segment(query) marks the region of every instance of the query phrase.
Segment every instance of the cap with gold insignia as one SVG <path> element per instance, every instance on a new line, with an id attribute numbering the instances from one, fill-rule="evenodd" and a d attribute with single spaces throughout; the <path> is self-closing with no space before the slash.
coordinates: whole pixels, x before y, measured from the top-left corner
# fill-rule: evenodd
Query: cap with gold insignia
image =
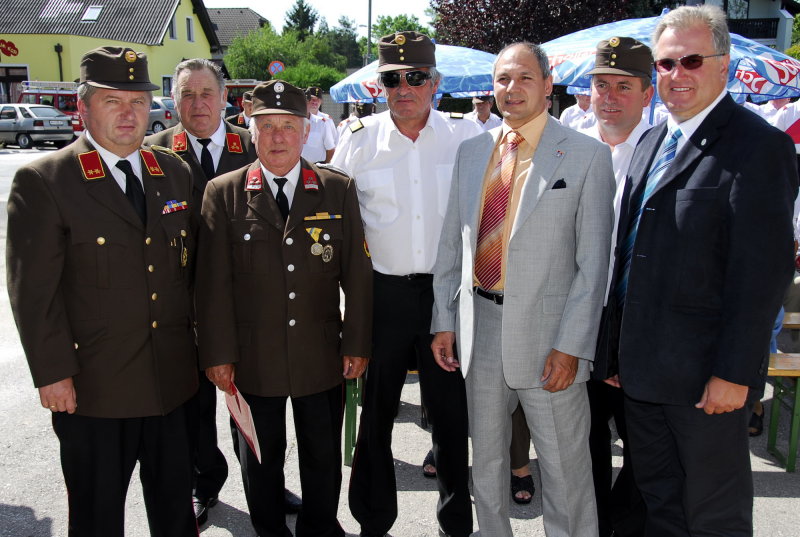
<path id="1" fill-rule="evenodd" d="M 376 72 L 380 73 L 394 70 L 411 69 L 421 67 L 435 67 L 436 63 L 435 54 L 435 45 L 427 35 L 413 31 L 403 31 L 381 37 L 378 44 L 379 52 L 379 65 Z"/>
<path id="2" fill-rule="evenodd" d="M 159 89 L 159 86 L 152 84 L 149 79 L 147 56 L 143 53 L 138 53 L 131 48 L 106 46 L 89 51 L 82 58 L 80 66 L 80 82 L 97 88 L 114 89 L 129 91 L 151 91 Z"/>
<path id="3" fill-rule="evenodd" d="M 313 86 L 309 87 L 305 90 L 305 94 L 307 98 L 312 97 L 316 97 L 322 99 L 323 95 L 321 87 Z"/>
<path id="4" fill-rule="evenodd" d="M 595 67 L 588 74 L 592 75 L 605 74 L 651 78 L 652 74 L 652 64 L 653 60 L 651 51 L 649 47 L 636 39 L 629 37 L 616 36 L 599 42 L 596 51 Z"/>
<path id="5" fill-rule="evenodd" d="M 284 114 L 289 114 L 305 118 L 307 117 L 307 104 L 304 92 L 300 89 L 282 80 L 272 80 L 265 83 L 259 84 L 253 91 L 253 108 L 250 116 Z"/>
<path id="6" fill-rule="evenodd" d="M 252 102 L 253 95 L 253 91 L 245 91 L 242 95 L 242 100 L 248 102 Z"/>

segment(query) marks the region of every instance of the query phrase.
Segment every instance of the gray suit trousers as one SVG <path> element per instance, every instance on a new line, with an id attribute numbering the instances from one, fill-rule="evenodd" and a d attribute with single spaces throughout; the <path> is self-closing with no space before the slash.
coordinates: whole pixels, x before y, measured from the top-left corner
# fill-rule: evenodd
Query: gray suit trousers
<path id="1" fill-rule="evenodd" d="M 518 403 L 522 404 L 538 458 L 542 477 L 543 514 L 546 537 L 597 537 L 598 528 L 588 441 L 590 417 L 585 383 L 577 383 L 560 392 L 551 393 L 539 388 L 516 390 L 509 388 L 504 378 L 502 355 L 502 307 L 476 294 L 474 298 L 476 331 L 472 361 L 466 380 L 470 427 L 473 449 L 473 487 L 480 537 L 512 537 L 509 514 L 511 415 Z"/>

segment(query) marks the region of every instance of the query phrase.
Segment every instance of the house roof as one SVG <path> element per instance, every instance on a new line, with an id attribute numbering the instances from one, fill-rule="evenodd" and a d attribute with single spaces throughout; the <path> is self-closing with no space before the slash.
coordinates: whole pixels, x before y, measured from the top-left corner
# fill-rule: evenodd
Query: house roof
<path id="1" fill-rule="evenodd" d="M 21 34 L 66 34 L 152 45 L 160 45 L 180 0 L 2 0 L 3 15 L 0 19 L 0 33 Z M 193 6 L 213 50 L 217 49 L 219 44 L 205 10 L 202 0 L 192 0 Z"/>
<path id="2" fill-rule="evenodd" d="M 252 31 L 257 30 L 270 22 L 268 20 L 249 8 L 207 8 L 208 15 L 214 27 L 221 46 L 228 47 L 236 37 L 246 35 Z"/>

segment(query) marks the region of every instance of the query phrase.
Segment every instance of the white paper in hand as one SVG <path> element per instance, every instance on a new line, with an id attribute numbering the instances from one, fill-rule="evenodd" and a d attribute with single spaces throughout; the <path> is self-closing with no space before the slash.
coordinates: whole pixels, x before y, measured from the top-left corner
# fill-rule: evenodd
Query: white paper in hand
<path id="1" fill-rule="evenodd" d="M 239 431 L 246 441 L 248 445 L 255 455 L 259 463 L 261 463 L 261 455 L 260 448 L 250 407 L 246 401 L 241 395 L 234 383 L 233 387 L 233 395 L 225 393 L 226 404 L 231 415 L 236 424 Z"/>

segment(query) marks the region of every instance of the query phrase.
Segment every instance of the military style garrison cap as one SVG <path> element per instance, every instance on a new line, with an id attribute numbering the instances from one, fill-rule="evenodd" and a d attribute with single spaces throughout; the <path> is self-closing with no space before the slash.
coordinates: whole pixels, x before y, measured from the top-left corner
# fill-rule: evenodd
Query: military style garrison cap
<path id="1" fill-rule="evenodd" d="M 288 114 L 306 118 L 308 114 L 305 94 L 302 90 L 282 80 L 273 80 L 260 84 L 253 90 L 253 108 L 250 116 L 284 114 Z"/>
<path id="2" fill-rule="evenodd" d="M 107 46 L 95 49 L 84 54 L 80 66 L 80 82 L 99 88 L 124 90 L 129 91 L 149 91 L 158 90 L 159 86 L 152 84 L 149 79 L 147 56 L 143 53 L 137 53 L 132 48 Z"/>
<path id="3" fill-rule="evenodd" d="M 478 104 L 484 102 L 490 102 L 493 100 L 493 96 L 477 96 L 472 98 L 472 103 L 474 104 Z"/>
<path id="4" fill-rule="evenodd" d="M 379 52 L 379 65 L 377 71 L 379 73 L 396 70 L 409 69 L 421 67 L 435 67 L 436 63 L 435 54 L 435 45 L 427 35 L 413 31 L 403 31 L 381 37 L 378 44 Z"/>
<path id="5" fill-rule="evenodd" d="M 253 91 L 245 91 L 242 95 L 242 99 L 243 101 L 252 102 L 253 96 Z"/>
<path id="6" fill-rule="evenodd" d="M 650 48 L 636 39 L 629 37 L 612 37 L 598 42 L 596 53 L 595 67 L 588 74 L 592 75 L 599 74 L 607 74 L 651 78 L 653 61 L 652 54 Z"/>
<path id="7" fill-rule="evenodd" d="M 322 99 L 323 96 L 322 91 L 320 87 L 312 86 L 313 87 L 309 87 L 305 90 L 305 94 L 307 98 L 313 96 Z"/>

